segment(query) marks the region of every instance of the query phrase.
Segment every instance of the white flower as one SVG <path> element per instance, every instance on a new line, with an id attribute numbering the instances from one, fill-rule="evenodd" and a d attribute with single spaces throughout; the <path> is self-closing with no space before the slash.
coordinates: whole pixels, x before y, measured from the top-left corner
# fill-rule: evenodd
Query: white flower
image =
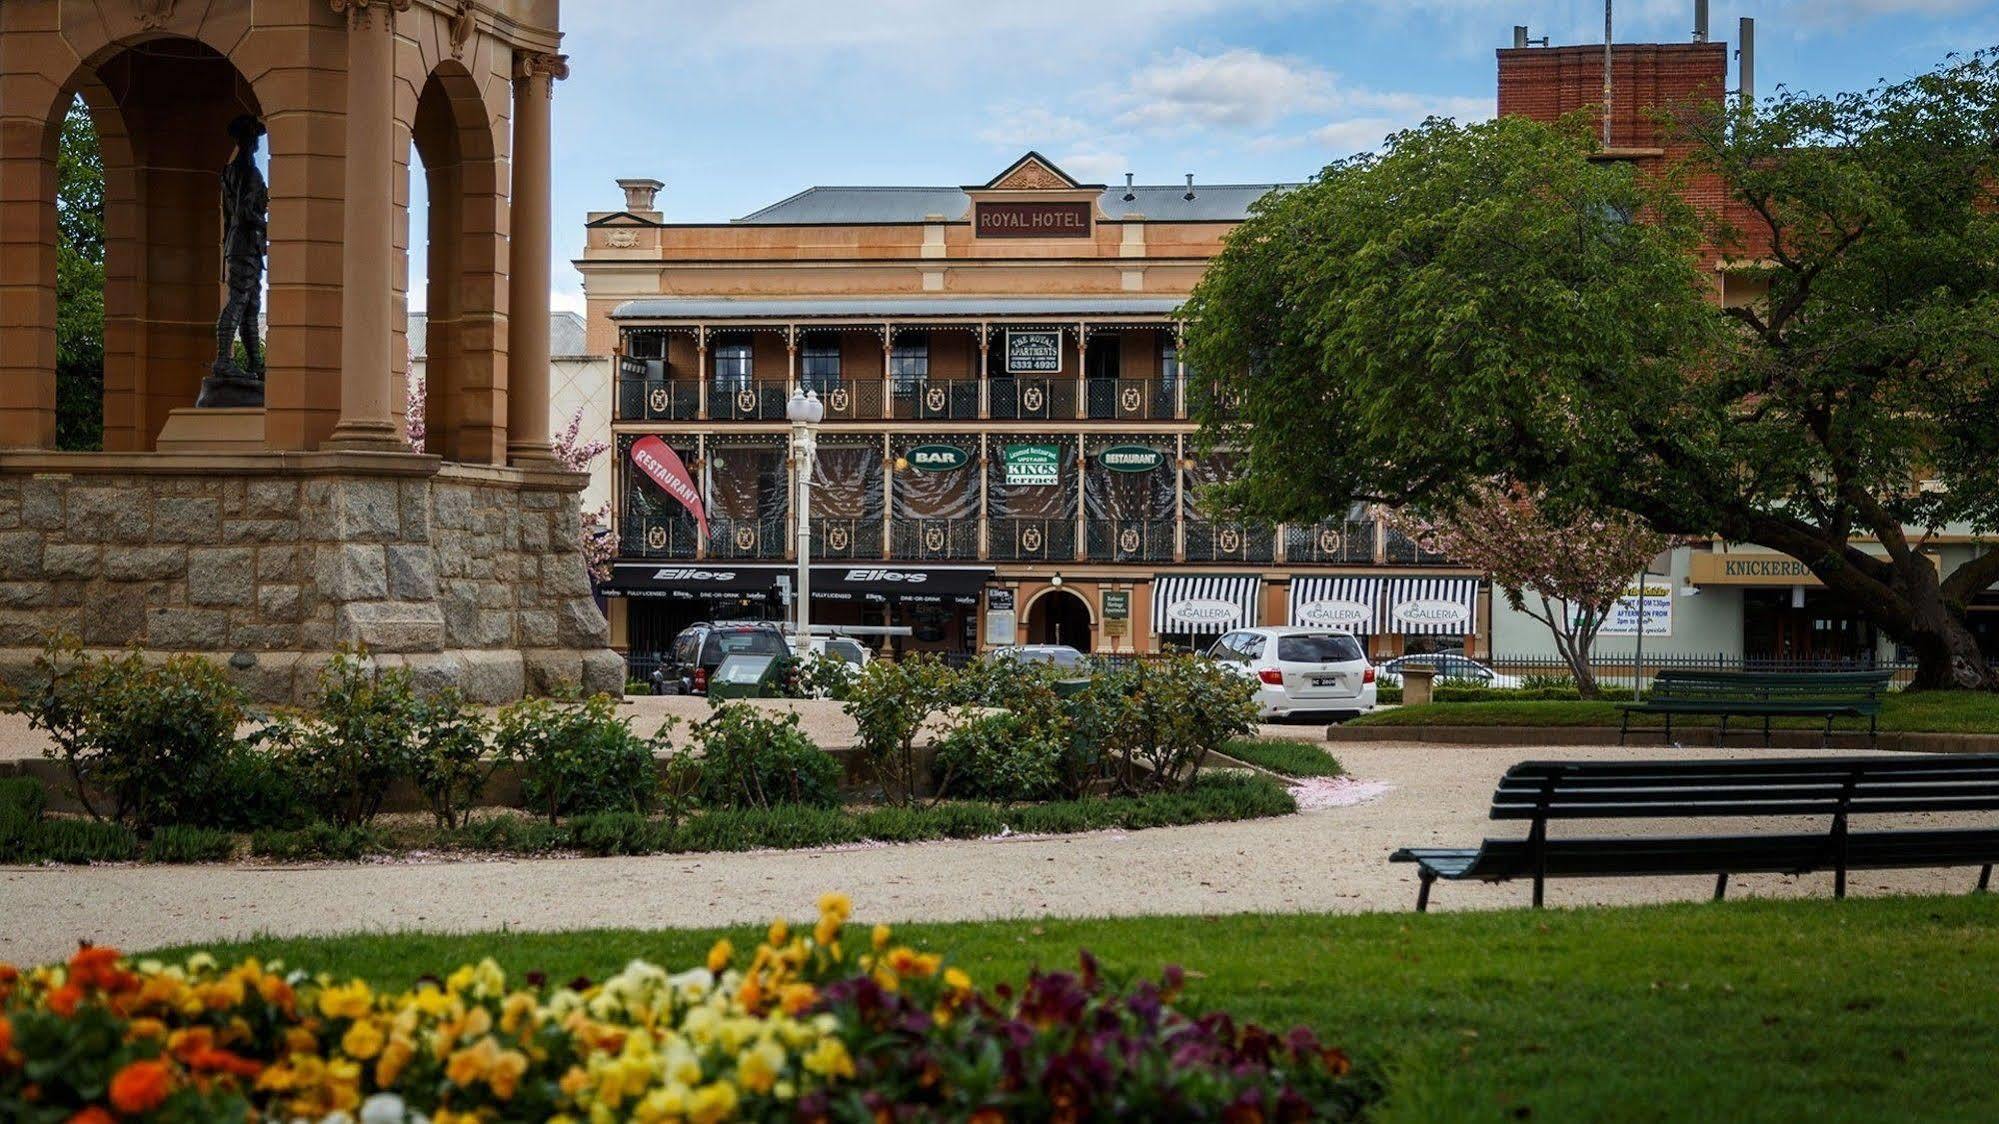
<path id="1" fill-rule="evenodd" d="M 360 1124 L 408 1124 L 409 1114 L 403 1099 L 395 1094 L 383 1092 L 373 1095 L 363 1102 L 360 1111 Z"/>

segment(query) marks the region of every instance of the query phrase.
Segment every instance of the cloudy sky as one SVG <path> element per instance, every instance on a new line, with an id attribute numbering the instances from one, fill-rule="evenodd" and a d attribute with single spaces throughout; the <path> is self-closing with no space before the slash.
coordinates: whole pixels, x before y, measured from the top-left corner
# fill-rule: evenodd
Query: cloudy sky
<path id="1" fill-rule="evenodd" d="M 618 176 L 665 180 L 660 206 L 670 220 L 719 221 L 739 216 L 814 184 L 957 184 L 987 180 L 1028 147 L 1041 150 L 1078 178 L 1113 182 L 1134 171 L 1140 182 L 1297 180 L 1432 113 L 1475 119 L 1494 112 L 1494 51 L 1520 22 L 1559 45 L 1602 41 L 1602 0 L 629 0 L 566 0 L 562 11 L 572 75 L 555 91 L 555 284 L 559 303 L 580 308 L 580 278 L 567 262 L 580 252 L 583 213 L 619 206 Z M 1999 4 L 1991 0 L 1711 0 L 1713 37 L 1733 41 L 1738 16 L 1758 20 L 1758 88 L 1853 89 L 1927 69 L 1948 53 L 1999 44 Z M 1684 41 L 1691 30 L 1693 0 L 1616 0 L 1618 41 Z"/>

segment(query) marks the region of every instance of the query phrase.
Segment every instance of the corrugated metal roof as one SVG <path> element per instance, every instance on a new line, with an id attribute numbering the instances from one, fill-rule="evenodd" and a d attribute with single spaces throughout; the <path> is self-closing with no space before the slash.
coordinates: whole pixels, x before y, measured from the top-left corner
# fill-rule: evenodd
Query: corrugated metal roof
<path id="1" fill-rule="evenodd" d="M 574 311 L 558 310 L 550 313 L 550 353 L 552 357 L 582 356 L 588 355 L 584 319 Z M 427 314 L 423 312 L 411 312 L 408 318 L 407 335 L 410 355 L 414 357 L 426 357 L 427 335 Z"/>
<path id="2" fill-rule="evenodd" d="M 761 299 L 664 297 L 638 299 L 620 304 L 611 314 L 614 320 L 671 319 L 898 319 L 932 317 L 1045 317 L 1066 319 L 1091 316 L 1160 316 L 1173 314 L 1183 301 L 1179 298 L 1143 297 L 963 297 L 851 299 Z"/>
<path id="3" fill-rule="evenodd" d="M 971 199 L 961 188 L 900 186 L 818 187 L 811 188 L 738 219 L 735 223 L 777 225 L 823 223 L 920 223 L 930 214 L 940 214 L 950 221 L 966 217 Z M 1140 213 L 1149 221 L 1242 220 L 1255 200 L 1273 190 L 1297 186 L 1290 184 L 1252 184 L 1206 185 L 1196 183 L 1194 200 L 1185 199 L 1186 185 L 1138 185 L 1131 188 L 1132 200 L 1124 200 L 1126 190 L 1120 186 L 1104 190 L 1100 202 L 1103 213 L 1114 219 Z"/>

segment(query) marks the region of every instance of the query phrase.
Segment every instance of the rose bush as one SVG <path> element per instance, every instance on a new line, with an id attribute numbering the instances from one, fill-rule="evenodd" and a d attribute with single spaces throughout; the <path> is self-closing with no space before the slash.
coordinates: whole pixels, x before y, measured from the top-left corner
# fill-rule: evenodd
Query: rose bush
<path id="1" fill-rule="evenodd" d="M 1357 1119 L 1380 1095 L 1379 1082 L 1303 1029 L 1280 1036 L 1216 1013 L 1194 1016 L 1176 1007 L 1183 975 L 1169 968 L 1161 982 L 1114 986 L 1085 953 L 1078 973 L 1033 973 L 1022 986 L 983 990 L 937 955 L 897 943 L 886 925 L 850 938 L 846 897 L 827 894 L 809 932 L 776 921 L 747 958 L 721 940 L 701 964 L 675 974 L 639 960 L 604 982 L 512 982 L 491 959 L 397 992 L 251 960 L 227 967 L 200 953 L 182 963 L 130 962 L 109 949 L 85 947 L 66 963 L 22 972 L 0 965 L 0 1118 L 27 1124 L 263 1120 L 394 1122 L 551 1121 L 810 1121 L 1211 1120 L 1237 1122 Z"/>

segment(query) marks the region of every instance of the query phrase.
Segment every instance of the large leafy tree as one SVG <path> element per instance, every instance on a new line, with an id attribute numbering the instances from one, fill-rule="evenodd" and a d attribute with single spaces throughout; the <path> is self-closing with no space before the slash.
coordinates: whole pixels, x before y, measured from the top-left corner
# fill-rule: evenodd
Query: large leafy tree
<path id="1" fill-rule="evenodd" d="M 57 173 L 57 448 L 62 449 L 96 449 L 101 447 L 104 338 L 105 231 L 104 226 L 104 171 L 98 139 L 86 108 L 80 98 L 71 104 L 63 121 L 59 139 Z"/>
<path id="2" fill-rule="evenodd" d="M 1628 511 L 1663 533 L 1759 543 L 1791 555 L 1919 660 L 1918 686 L 1994 687 L 1994 679 L 1965 624 L 1965 602 L 1999 577 L 1999 551 L 1986 550 L 1945 578 L 1921 548 L 1941 528 L 1987 532 L 1999 521 L 1999 178 L 1999 64 L 1981 55 L 1892 86 L 1829 98 L 1784 92 L 1751 113 L 1685 106 L 1673 127 L 1692 152 L 1671 178 L 1650 179 L 1623 162 L 1598 159 L 1583 121 L 1547 125 L 1513 118 L 1466 126 L 1435 120 L 1392 138 L 1384 151 L 1333 165 L 1304 188 L 1267 199 L 1234 234 L 1190 302 L 1190 361 L 1211 380 L 1194 405 L 1210 436 L 1247 450 L 1246 470 L 1221 497 L 1261 516 L 1304 521 L 1344 509 L 1351 498 L 1450 505 L 1491 479 L 1519 479 L 1555 505 Z M 1740 270 L 1762 296 L 1723 308 L 1709 261 Z"/>

